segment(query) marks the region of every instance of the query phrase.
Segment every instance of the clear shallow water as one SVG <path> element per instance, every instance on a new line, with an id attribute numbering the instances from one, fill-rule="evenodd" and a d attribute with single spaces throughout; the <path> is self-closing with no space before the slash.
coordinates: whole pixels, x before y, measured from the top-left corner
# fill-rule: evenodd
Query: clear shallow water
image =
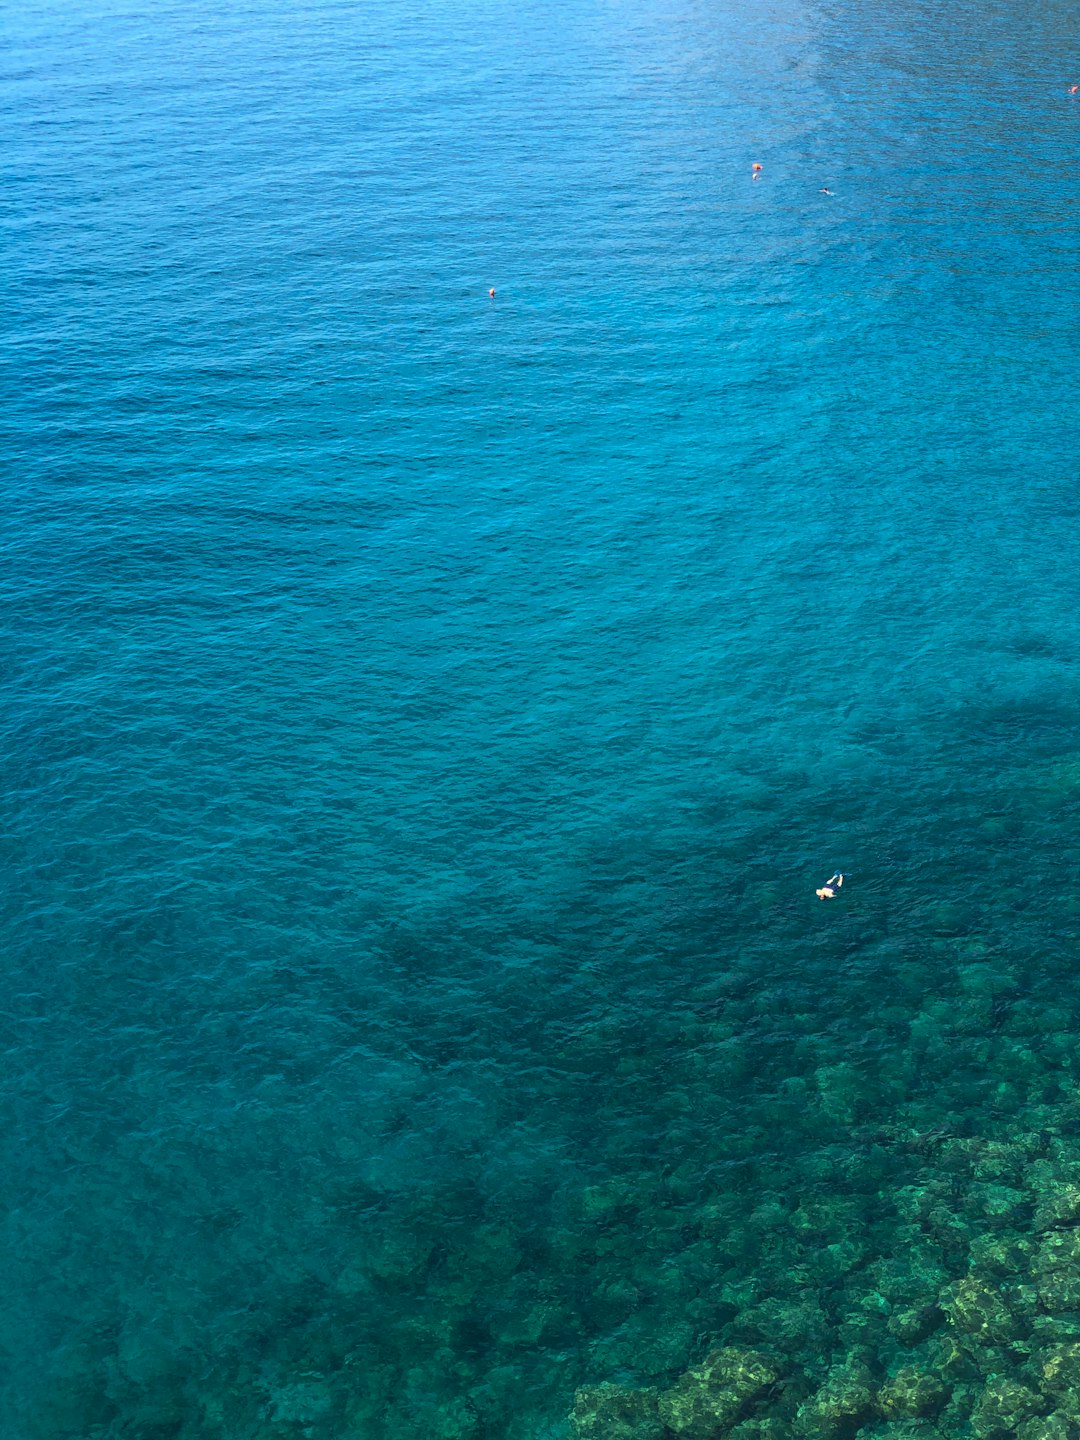
<path id="1" fill-rule="evenodd" d="M 18 1438 L 562 1437 L 579 1386 L 672 1387 L 716 1345 L 753 1346 L 777 1364 L 778 1384 L 744 1409 L 776 1423 L 744 1434 L 883 1433 L 907 1412 L 816 1403 L 831 1366 L 864 1366 L 875 1394 L 909 1364 L 947 1387 L 941 1432 L 993 1437 L 1068 1404 L 1051 1362 L 1080 1319 L 1045 1280 L 1080 1161 L 1075 1109 L 1080 753 L 1075 616 L 1080 580 L 1075 416 L 1077 55 L 1068 6 L 775 5 L 575 4 L 547 5 L 37 7 L 3 16 L 3 439 L 8 479 L 3 571 L 4 734 L 3 1426 Z M 1035 1397 L 1000 1422 L 985 1391 L 1003 1377 Z M 972 1321 L 971 1285 L 996 1294 L 1012 1319 Z M 625 1440 L 585 1395 L 576 1432 Z M 832 906 L 812 891 L 837 864 L 851 879 Z"/>

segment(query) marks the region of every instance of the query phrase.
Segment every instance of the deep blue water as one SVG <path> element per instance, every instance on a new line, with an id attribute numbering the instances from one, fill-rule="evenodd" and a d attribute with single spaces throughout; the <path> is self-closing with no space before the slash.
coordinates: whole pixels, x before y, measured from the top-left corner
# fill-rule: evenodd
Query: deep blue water
<path id="1" fill-rule="evenodd" d="M 784 1370 L 768 1435 L 812 1433 L 805 1406 L 831 1367 L 855 1357 L 882 1384 L 909 1355 L 954 1385 L 940 1433 L 991 1437 L 980 1389 L 1005 1372 L 1058 1412 L 1039 1349 L 1080 1334 L 1080 1313 L 1027 1293 L 1049 1196 L 1080 1180 L 1077 1131 L 1080 923 L 1080 474 L 1076 399 L 1080 80 L 1075 8 L 1063 2 L 930 5 L 927 0 L 591 0 L 177 3 L 40 2 L 0 13 L 3 534 L 3 920 L 0 1429 L 17 1440 L 533 1440 L 561 1436 L 578 1386 L 670 1387 L 714 1345 L 754 1344 Z M 1019 1327 L 1007 1337 L 964 1325 L 948 1286 L 991 1273 Z M 908 1303 L 938 1317 L 915 1342 L 893 1318 Z M 848 883 L 825 905 L 813 891 L 838 866 Z M 1020 1199 L 984 1197 L 987 1172 Z"/>

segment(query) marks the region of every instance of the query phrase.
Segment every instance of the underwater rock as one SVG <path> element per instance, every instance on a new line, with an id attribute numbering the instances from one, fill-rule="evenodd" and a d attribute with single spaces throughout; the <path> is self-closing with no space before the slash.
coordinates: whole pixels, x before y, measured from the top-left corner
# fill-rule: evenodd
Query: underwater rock
<path id="1" fill-rule="evenodd" d="M 1073 1440 L 1076 1431 L 1060 1414 L 1033 1417 L 1020 1425 L 1017 1431 L 1017 1440 Z"/>
<path id="2" fill-rule="evenodd" d="M 1041 1314 L 1038 1289 L 1025 1278 L 1010 1288 L 1009 1305 L 1014 1314 L 1020 1320 L 1022 1333 L 1024 1340 L 1030 1335 L 1037 1320 L 1048 1318 Z M 1067 1332 L 1063 1332 L 1060 1338 L 1065 1338 Z"/>
<path id="3" fill-rule="evenodd" d="M 741 1312 L 729 1327 L 725 1338 L 750 1344 L 769 1342 L 798 1361 L 828 1352 L 833 1346 L 833 1330 L 825 1313 L 814 1297 L 804 1297 L 796 1301 L 786 1301 L 774 1296 Z"/>
<path id="4" fill-rule="evenodd" d="M 631 1389 L 608 1383 L 580 1388 L 576 1391 L 573 1408 L 569 1417 L 571 1434 L 581 1440 L 663 1440 L 664 1426 L 659 1417 L 657 1405 L 657 1391 L 650 1389 Z"/>
<path id="5" fill-rule="evenodd" d="M 1054 1402 L 1054 1408 L 1074 1426 L 1080 1426 L 1080 1341 L 1070 1341 L 1049 1347 L 1036 1358 L 1034 1367 L 1040 1390 Z"/>
<path id="6" fill-rule="evenodd" d="M 668 1327 L 658 1327 L 648 1311 L 642 1311 L 620 1326 L 601 1335 L 590 1343 L 590 1354 L 597 1376 L 621 1375 L 629 1371 L 643 1378 L 642 1384 L 661 1382 L 668 1385 L 671 1376 L 685 1370 L 695 1349 L 699 1329 L 680 1318 L 673 1318 Z"/>
<path id="7" fill-rule="evenodd" d="M 664 1424 L 678 1436 L 690 1440 L 714 1440 L 717 1435 L 730 1429 L 745 1413 L 750 1404 L 779 1378 L 779 1369 L 773 1360 L 760 1352 L 729 1346 L 711 1351 L 700 1365 L 686 1372 L 673 1387 L 659 1397 L 659 1415 Z"/>
<path id="8" fill-rule="evenodd" d="M 973 1336 L 949 1329 L 933 1337 L 927 1346 L 929 1367 L 958 1386 L 954 1401 L 966 1385 L 973 1385 L 977 1391 L 981 1389 L 981 1383 L 993 1375 L 1010 1371 L 1017 1362 L 1017 1357 L 1009 1346 L 995 1345 Z"/>
<path id="9" fill-rule="evenodd" d="M 748 1419 L 737 1424 L 729 1433 L 729 1440 L 791 1440 L 791 1427 L 787 1422 L 777 1417 L 763 1417 Z"/>
<path id="10" fill-rule="evenodd" d="M 833 1367 L 824 1385 L 799 1408 L 796 1420 L 796 1431 L 810 1440 L 844 1440 L 853 1435 L 874 1413 L 874 1382 L 868 1367 L 857 1361 Z"/>
<path id="11" fill-rule="evenodd" d="M 989 962 L 985 957 L 985 946 L 968 944 L 964 948 L 968 963 L 959 964 L 957 970 L 957 980 L 962 992 L 969 995 L 988 995 L 994 997 L 1015 993 L 1019 987 L 1017 979 L 1013 975 Z"/>
<path id="12" fill-rule="evenodd" d="M 634 1187 L 622 1178 L 613 1178 L 604 1182 L 585 1187 L 581 1197 L 582 1216 L 589 1221 L 605 1221 L 617 1216 L 622 1219 L 626 1213 L 633 1213 L 640 1198 Z"/>
<path id="13" fill-rule="evenodd" d="M 1021 1272 L 1028 1266 L 1033 1250 L 1031 1242 L 1025 1237 L 1007 1231 L 1003 1233 L 979 1235 L 971 1245 L 970 1256 L 972 1269 L 1010 1278 Z"/>
<path id="14" fill-rule="evenodd" d="M 489 1331 L 497 1344 L 504 1347 L 535 1347 L 553 1319 L 558 1320 L 558 1313 L 542 1304 L 519 1308 L 509 1307 L 494 1314 L 489 1324 Z"/>
<path id="15" fill-rule="evenodd" d="M 942 1263 L 939 1248 L 927 1242 L 916 1224 L 906 1224 L 896 1229 L 890 1226 L 886 1243 L 900 1247 L 900 1254 L 871 1264 L 866 1269 L 867 1276 L 872 1278 L 878 1292 L 894 1303 L 905 1301 L 911 1304 L 933 1302 L 950 1277 Z"/>
<path id="16" fill-rule="evenodd" d="M 518 1270 L 522 1261 L 521 1251 L 512 1231 L 506 1226 L 487 1223 L 476 1227 L 470 1234 L 468 1263 L 470 1267 L 482 1273 L 486 1279 L 501 1280 L 508 1278 Z"/>
<path id="17" fill-rule="evenodd" d="M 269 1401 L 269 1419 L 275 1424 L 297 1424 L 310 1425 L 326 1416 L 333 1407 L 333 1395 L 329 1384 L 324 1380 L 304 1380 L 285 1384 L 274 1390 Z"/>
<path id="18" fill-rule="evenodd" d="M 1000 1376 L 987 1382 L 971 1416 L 971 1431 L 978 1440 L 992 1440 L 1015 1435 L 1020 1424 L 1035 1415 L 1040 1407 L 1040 1397 L 1027 1386 L 1006 1376 Z"/>
<path id="19" fill-rule="evenodd" d="M 1035 1211 L 1034 1222 L 1036 1230 L 1043 1231 L 1061 1225 L 1074 1225 L 1080 1222 L 1080 1185 L 1073 1184 L 1060 1187 L 1041 1195 Z"/>
<path id="20" fill-rule="evenodd" d="M 1056 1345 L 1070 1341 L 1080 1341 L 1080 1313 L 1073 1311 L 1054 1314 L 1037 1313 L 1032 1320 L 1029 1342 L 1033 1348 Z"/>
<path id="21" fill-rule="evenodd" d="M 789 1222 L 793 1231 L 803 1239 L 839 1242 L 859 1233 L 863 1227 L 857 1204 L 853 1200 L 839 1196 L 821 1196 L 814 1198 L 806 1197 L 790 1217 Z"/>
<path id="22" fill-rule="evenodd" d="M 840 1279 L 862 1266 L 867 1256 L 867 1248 L 852 1238 L 846 1238 L 835 1243 L 825 1246 L 814 1259 L 813 1272 L 820 1281 L 830 1283 Z"/>
<path id="23" fill-rule="evenodd" d="M 1020 1186 L 1028 1156 L 1022 1147 L 998 1141 L 982 1139 L 968 1142 L 973 1164 L 972 1173 L 977 1180 L 1000 1179 Z"/>
<path id="24" fill-rule="evenodd" d="M 938 1376 L 912 1366 L 903 1366 L 883 1386 L 878 1396 L 878 1405 L 883 1415 L 890 1419 L 929 1417 L 939 1412 L 949 1397 L 949 1391 Z"/>
<path id="25" fill-rule="evenodd" d="M 941 935 L 958 935 L 970 931 L 977 917 L 971 908 L 960 903 L 951 901 L 943 901 L 930 906 L 927 913 L 927 918 L 931 929 Z"/>
<path id="26" fill-rule="evenodd" d="M 935 1303 L 914 1307 L 900 1307 L 888 1318 L 887 1327 L 889 1334 L 906 1346 L 910 1347 L 918 1344 L 931 1335 L 944 1321 L 945 1317 L 939 1306 Z"/>
<path id="27" fill-rule="evenodd" d="M 393 1434 L 395 1440 L 479 1440 L 482 1423 L 473 1406 L 464 1397 L 447 1397 L 441 1400 L 426 1398 L 422 1401 L 409 1401 L 396 1412 L 384 1417 L 387 1433 Z M 307 1426 L 298 1430 L 292 1427 L 286 1432 L 278 1432 L 274 1435 L 258 1436 L 260 1440 L 292 1440 L 296 1437 L 313 1440 L 317 1437 L 338 1434 L 336 1428 Z M 354 1434 L 366 1433 L 361 1429 Z"/>
<path id="28" fill-rule="evenodd" d="M 1039 1301 L 1045 1310 L 1051 1313 L 1080 1310 L 1080 1230 L 1052 1231 L 1041 1238 L 1032 1267 L 1036 1281 Z"/>
<path id="29" fill-rule="evenodd" d="M 940 1253 L 936 1246 L 928 1245 L 917 1226 L 905 1225 L 895 1232 L 895 1243 L 900 1253 L 867 1266 L 863 1275 L 874 1282 L 876 1296 L 888 1303 L 883 1308 L 888 1334 L 908 1346 L 916 1345 L 933 1333 L 944 1321 L 945 1317 L 937 1303 L 937 1296 L 950 1277 L 940 1262 Z"/>
<path id="30" fill-rule="evenodd" d="M 723 1245 L 733 1233 L 740 1234 L 746 1219 L 745 1209 L 732 1204 L 732 1197 L 714 1197 L 699 1207 L 697 1214 L 698 1223 L 702 1237 Z"/>
<path id="31" fill-rule="evenodd" d="M 877 1425 L 862 1430 L 859 1435 L 878 1440 L 942 1440 L 942 1431 L 929 1420 L 907 1419 Z"/>
<path id="32" fill-rule="evenodd" d="M 1070 1342 L 1051 1347 L 1039 1357 L 1040 1386 L 1051 1394 L 1057 1394 L 1080 1388 L 1080 1343 Z"/>
<path id="33" fill-rule="evenodd" d="M 949 1378 L 950 1382 L 967 1380 L 979 1376 L 979 1371 L 973 1366 L 969 1352 L 971 1348 L 969 1338 L 951 1329 L 935 1335 L 926 1348 L 932 1368 L 938 1373 Z"/>
<path id="34" fill-rule="evenodd" d="M 826 1116 L 847 1126 L 856 1122 L 865 1103 L 866 1082 L 855 1067 L 843 1062 L 838 1064 L 821 1066 L 817 1071 L 815 1077 L 819 1089 L 821 1109 Z"/>
<path id="35" fill-rule="evenodd" d="M 955 1257 L 961 1254 L 966 1254 L 975 1237 L 974 1232 L 966 1220 L 952 1212 L 945 1203 L 937 1203 L 928 1211 L 926 1221 L 930 1234 L 945 1251 Z"/>
<path id="36" fill-rule="evenodd" d="M 878 1313 L 868 1313 L 856 1305 L 845 1313 L 837 1329 L 841 1353 L 858 1358 L 868 1358 L 879 1350 L 883 1344 L 887 1333 L 885 1315 Z"/>
<path id="37" fill-rule="evenodd" d="M 983 1387 L 981 1382 L 976 1384 L 958 1383 L 953 1389 L 949 1400 L 939 1416 L 935 1417 L 935 1423 L 944 1435 L 950 1436 L 959 1433 L 967 1436 L 970 1432 L 970 1416 L 978 1400 L 981 1396 Z"/>
<path id="38" fill-rule="evenodd" d="M 407 1283 L 420 1284 L 427 1272 L 435 1246 L 434 1240 L 418 1230 L 414 1232 L 398 1231 L 380 1235 L 378 1243 L 370 1248 L 367 1258 L 368 1269 L 378 1278 L 397 1286 Z"/>
<path id="39" fill-rule="evenodd" d="M 747 1219 L 747 1227 L 753 1231 L 763 1233 L 780 1229 L 788 1222 L 788 1211 L 784 1204 L 775 1196 L 771 1196 L 755 1207 Z"/>
<path id="40" fill-rule="evenodd" d="M 950 1322 L 957 1330 L 993 1343 L 1002 1343 L 1014 1339 L 1017 1333 L 1017 1322 L 996 1285 L 987 1276 L 971 1274 L 943 1292 L 940 1303 Z"/>
<path id="41" fill-rule="evenodd" d="M 1026 1194 L 1014 1188 L 995 1182 L 976 1182 L 968 1190 L 965 1200 L 965 1211 L 974 1218 L 981 1220 L 993 1227 L 999 1229 L 1021 1224 L 1030 1212 L 1029 1200 Z"/>
<path id="42" fill-rule="evenodd" d="M 908 1222 L 924 1222 L 934 1204 L 940 1197 L 932 1187 L 926 1186 L 907 1185 L 896 1190 L 893 1196 L 893 1204 L 898 1215 Z M 902 1132 L 896 1136 L 898 1142 L 909 1146 L 913 1143 L 908 1132 Z"/>

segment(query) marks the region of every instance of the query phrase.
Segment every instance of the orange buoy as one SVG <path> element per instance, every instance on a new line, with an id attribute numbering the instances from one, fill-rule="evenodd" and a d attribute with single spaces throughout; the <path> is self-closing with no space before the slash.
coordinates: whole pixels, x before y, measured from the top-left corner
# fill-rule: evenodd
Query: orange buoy
<path id="1" fill-rule="evenodd" d="M 752 173 L 755 178 L 761 173 L 763 166 L 759 163 L 755 161 L 752 165 Z"/>

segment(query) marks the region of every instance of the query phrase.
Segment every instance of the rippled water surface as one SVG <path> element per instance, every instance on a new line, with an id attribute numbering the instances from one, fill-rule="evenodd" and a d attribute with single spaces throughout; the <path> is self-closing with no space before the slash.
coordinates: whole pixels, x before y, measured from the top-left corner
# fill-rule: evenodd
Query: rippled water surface
<path id="1" fill-rule="evenodd" d="M 1076 403 L 1080 78 L 1075 9 L 1061 0 L 933 5 L 927 0 L 393 0 L 40 2 L 0 12 L 3 312 L 0 409 L 6 499 L 0 591 L 3 692 L 0 1426 L 11 1440 L 623 1440 L 940 1435 L 1057 1440 L 1080 1434 L 1080 894 L 1080 504 Z M 849 878 L 831 903 L 813 893 L 836 866 Z"/>

